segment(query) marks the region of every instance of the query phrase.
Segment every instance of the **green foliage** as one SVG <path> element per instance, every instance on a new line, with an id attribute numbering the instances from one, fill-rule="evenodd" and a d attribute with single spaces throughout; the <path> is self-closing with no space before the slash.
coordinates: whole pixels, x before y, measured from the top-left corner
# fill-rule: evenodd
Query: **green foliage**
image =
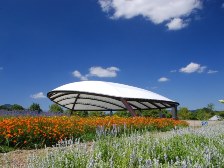
<path id="1" fill-rule="evenodd" d="M 187 107 L 181 107 L 178 111 L 178 118 L 184 120 L 190 119 L 191 115 L 191 113 L 188 109 Z"/>
<path id="2" fill-rule="evenodd" d="M 172 118 L 172 115 L 165 109 L 160 110 L 158 109 L 152 109 L 150 110 L 144 110 L 138 111 L 140 110 L 135 110 L 135 111 L 137 115 L 137 116 L 150 117 L 157 118 L 161 117 L 166 118 Z M 131 117 L 131 116 L 130 112 L 126 111 L 118 111 L 113 114 L 116 115 L 120 117 Z"/>
<path id="3" fill-rule="evenodd" d="M 81 117 L 88 117 L 88 111 L 73 111 L 69 110 L 71 115 L 73 115 Z"/>
<path id="4" fill-rule="evenodd" d="M 73 111 L 69 109 L 67 109 L 63 112 L 66 114 L 73 116 L 86 117 L 90 116 L 88 115 L 88 111 L 81 111 L 75 110 Z"/>
<path id="5" fill-rule="evenodd" d="M 224 111 L 220 111 L 222 112 L 216 112 L 216 116 L 217 115 L 223 118 L 224 120 Z"/>
<path id="6" fill-rule="evenodd" d="M 194 111 L 194 116 L 192 115 L 190 116 L 196 118 L 198 120 L 207 120 L 213 116 L 215 115 L 214 106 L 215 105 L 211 103 L 207 105 L 208 106 L 201 109 L 197 109 L 195 113 Z"/>
<path id="7" fill-rule="evenodd" d="M 0 108 L 0 110 L 8 110 L 6 111 L 11 110 L 11 104 L 10 106 L 8 105 L 1 105 Z"/>
<path id="8" fill-rule="evenodd" d="M 42 110 L 40 107 L 40 105 L 36 103 L 35 103 L 31 104 L 31 106 L 29 108 L 30 111 L 36 111 L 41 112 Z"/>
<path id="9" fill-rule="evenodd" d="M 166 114 L 166 118 L 172 118 L 172 116 L 171 112 L 169 112 Z"/>
<path id="10" fill-rule="evenodd" d="M 198 120 L 197 117 L 197 113 L 195 112 L 190 112 L 190 118 L 188 119 L 193 120 Z"/>
<path id="11" fill-rule="evenodd" d="M 147 117 L 151 117 L 156 118 L 160 117 L 160 112 L 161 114 L 160 110 L 156 109 L 151 109 L 153 110 L 142 110 L 142 116 Z"/>
<path id="12" fill-rule="evenodd" d="M 105 112 L 101 111 L 89 111 L 88 114 L 88 116 L 93 117 L 91 116 L 100 117 L 105 116 Z"/>
<path id="13" fill-rule="evenodd" d="M 15 150 L 15 148 L 3 145 L 1 145 L 0 148 L 0 153 L 5 153 Z"/>
<path id="14" fill-rule="evenodd" d="M 49 106 L 49 111 L 52 112 L 59 113 L 63 113 L 63 109 L 57 104 L 53 104 Z"/>
<path id="15" fill-rule="evenodd" d="M 207 109 L 212 112 L 214 111 L 215 107 L 213 103 L 209 103 L 207 106 Z"/>
<path id="16" fill-rule="evenodd" d="M 149 117 L 158 118 L 160 117 L 165 118 L 170 118 L 173 116 L 165 109 L 160 110 L 158 109 L 152 109 L 150 110 L 142 110 L 141 115 L 145 117 Z"/>
<path id="17" fill-rule="evenodd" d="M 11 106 L 11 110 L 24 110 L 24 109 L 21 105 L 15 104 Z"/>
<path id="18" fill-rule="evenodd" d="M 13 105 L 7 104 L 3 105 L 1 105 L 0 108 L 0 110 L 14 111 L 24 110 L 24 109 L 21 105 L 15 104 Z"/>
<path id="19" fill-rule="evenodd" d="M 211 113 L 207 108 L 202 108 L 204 109 L 200 109 L 196 110 L 196 118 L 199 120 L 207 120 L 213 116 L 214 115 L 212 111 Z"/>
<path id="20" fill-rule="evenodd" d="M 118 116 L 121 117 L 131 117 L 131 116 L 130 112 L 126 111 L 117 111 L 113 114 Z"/>
<path id="21" fill-rule="evenodd" d="M 153 109 L 149 110 L 144 110 L 138 111 L 140 110 L 135 110 L 135 114 L 136 112 L 137 116 L 150 117 L 157 118 L 161 117 L 166 118 L 171 118 L 172 116 L 167 110 L 163 109 L 162 110 L 156 109 Z M 131 116 L 130 112 L 126 111 L 118 111 L 114 113 L 116 115 L 122 117 L 131 117 Z"/>

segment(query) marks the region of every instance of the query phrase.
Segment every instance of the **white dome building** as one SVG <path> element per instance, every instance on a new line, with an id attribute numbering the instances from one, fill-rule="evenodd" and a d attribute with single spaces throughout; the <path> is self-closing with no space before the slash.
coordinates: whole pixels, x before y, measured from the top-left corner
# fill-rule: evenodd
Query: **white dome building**
<path id="1" fill-rule="evenodd" d="M 177 107 L 179 103 L 169 99 L 165 97 L 150 91 L 135 87 L 116 83 L 100 81 L 82 81 L 80 82 L 76 82 L 67 84 L 59 87 L 51 91 L 47 94 L 48 98 L 54 102 L 64 107 L 73 111 L 79 110 L 80 111 L 110 111 L 127 110 L 133 115 L 131 116 L 136 116 L 135 110 L 160 109 L 169 108 L 173 108 L 173 118 L 177 118 Z"/>

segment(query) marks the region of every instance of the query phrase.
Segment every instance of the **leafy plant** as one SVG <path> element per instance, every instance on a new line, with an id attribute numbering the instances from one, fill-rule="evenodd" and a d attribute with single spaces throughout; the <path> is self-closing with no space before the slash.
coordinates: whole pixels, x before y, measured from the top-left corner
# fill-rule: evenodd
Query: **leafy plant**
<path id="1" fill-rule="evenodd" d="M 35 103 L 31 104 L 32 105 L 28 108 L 30 109 L 28 110 L 35 111 L 41 112 L 42 110 L 39 104 Z"/>
<path id="2" fill-rule="evenodd" d="M 49 106 L 49 110 L 50 112 L 59 113 L 63 113 L 63 109 L 58 105 L 57 104 L 53 104 Z"/>

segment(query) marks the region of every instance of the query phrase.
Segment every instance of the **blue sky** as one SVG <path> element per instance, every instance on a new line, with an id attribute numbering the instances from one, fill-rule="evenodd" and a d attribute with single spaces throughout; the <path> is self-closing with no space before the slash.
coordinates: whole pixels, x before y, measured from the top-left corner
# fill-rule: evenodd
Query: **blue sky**
<path id="1" fill-rule="evenodd" d="M 217 101 L 224 98 L 224 23 L 224 0 L 169 0 L 165 1 L 143 0 L 87 0 L 83 1 L 79 0 L 8 0 L 0 2 L 0 104 L 20 104 L 27 108 L 34 102 L 39 104 L 46 111 L 51 103 L 46 96 L 47 92 L 61 85 L 82 80 L 100 80 L 121 83 L 139 87 L 150 90 L 177 101 L 183 106 L 193 109 L 204 107 L 209 103 L 214 103 L 217 110 L 223 110 L 224 106 Z"/>

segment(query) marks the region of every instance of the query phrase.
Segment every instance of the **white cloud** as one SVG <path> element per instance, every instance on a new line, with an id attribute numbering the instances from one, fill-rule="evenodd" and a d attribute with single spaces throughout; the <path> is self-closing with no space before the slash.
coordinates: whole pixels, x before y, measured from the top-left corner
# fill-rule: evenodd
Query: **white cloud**
<path id="1" fill-rule="evenodd" d="M 78 78 L 82 77 L 81 73 L 79 71 L 75 70 L 72 74 L 73 74 L 73 76 Z"/>
<path id="2" fill-rule="evenodd" d="M 36 99 L 41 99 L 46 98 L 46 97 L 43 92 L 39 92 L 39 93 L 34 94 L 30 96 L 31 98 Z"/>
<path id="3" fill-rule="evenodd" d="M 182 18 L 186 18 L 195 11 L 202 8 L 202 0 L 98 0 L 99 3 L 103 11 L 108 13 L 111 14 L 111 18 L 113 19 L 117 19 L 121 18 L 130 19 L 137 16 L 142 16 L 148 20 L 156 24 L 159 24 L 165 22 L 174 22 L 173 19 Z M 184 27 L 182 23 L 179 23 L 179 29 Z M 186 22 L 182 20 L 183 23 L 185 23 Z"/>
<path id="4" fill-rule="evenodd" d="M 81 76 L 80 80 L 84 81 L 88 80 L 88 77 L 86 76 Z"/>
<path id="5" fill-rule="evenodd" d="M 187 22 L 182 19 L 178 18 L 175 18 L 173 19 L 168 23 L 165 25 L 167 26 L 169 30 L 178 30 L 183 28 L 187 26 L 189 24 Z"/>
<path id="6" fill-rule="evenodd" d="M 115 67 L 104 68 L 100 67 L 91 67 L 89 70 L 89 74 L 90 76 L 105 77 L 116 77 L 117 75 L 118 70 L 119 72 L 119 68 Z"/>
<path id="7" fill-rule="evenodd" d="M 198 69 L 198 73 L 203 73 L 207 67 L 205 66 L 200 66 L 199 71 Z"/>
<path id="8" fill-rule="evenodd" d="M 94 76 L 102 78 L 103 77 L 115 77 L 117 76 L 117 72 L 121 70 L 120 69 L 116 67 L 113 67 L 103 68 L 99 66 L 95 67 L 90 67 L 89 69 L 89 73 L 85 75 L 83 75 L 77 70 L 76 70 L 72 73 L 74 77 L 79 78 L 81 80 L 88 80 L 89 77 Z"/>
<path id="9" fill-rule="evenodd" d="M 208 70 L 208 72 L 206 73 L 211 74 L 218 73 L 218 71 L 216 70 Z"/>
<path id="10" fill-rule="evenodd" d="M 179 71 L 185 73 L 192 73 L 196 72 L 200 73 L 204 72 L 204 71 L 207 67 L 206 66 L 202 66 L 199 64 L 191 62 L 191 63 L 187 65 L 187 66 L 180 69 Z"/>
<path id="11" fill-rule="evenodd" d="M 109 12 L 111 9 L 111 2 L 112 4 L 111 0 L 100 0 L 98 1 L 101 6 L 102 10 L 105 12 Z"/>
<path id="12" fill-rule="evenodd" d="M 165 82 L 169 81 L 169 79 L 165 77 L 162 77 L 158 79 L 158 82 Z"/>
<path id="13" fill-rule="evenodd" d="M 169 72 L 173 73 L 177 72 L 177 70 L 172 70 Z"/>
<path id="14" fill-rule="evenodd" d="M 83 76 L 79 71 L 75 70 L 72 74 L 73 74 L 73 76 L 78 78 L 83 81 L 85 80 L 89 80 L 88 79 L 87 75 Z"/>
<path id="15" fill-rule="evenodd" d="M 3 67 L 0 67 L 0 70 L 3 70 Z"/>

